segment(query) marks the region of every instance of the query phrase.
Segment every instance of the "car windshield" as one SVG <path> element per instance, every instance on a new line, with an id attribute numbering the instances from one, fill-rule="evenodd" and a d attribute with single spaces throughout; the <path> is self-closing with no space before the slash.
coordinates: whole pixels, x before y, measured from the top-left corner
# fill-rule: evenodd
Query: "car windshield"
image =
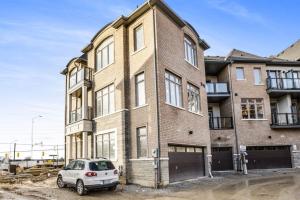
<path id="1" fill-rule="evenodd" d="M 113 166 L 112 162 L 108 161 L 94 161 L 96 162 L 91 162 L 89 163 L 89 167 L 91 171 L 98 171 L 111 170 L 115 169 L 114 164 Z"/>

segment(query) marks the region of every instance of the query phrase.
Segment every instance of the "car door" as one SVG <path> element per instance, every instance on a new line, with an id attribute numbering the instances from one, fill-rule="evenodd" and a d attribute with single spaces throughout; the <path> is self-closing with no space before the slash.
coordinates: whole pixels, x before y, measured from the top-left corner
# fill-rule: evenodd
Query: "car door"
<path id="1" fill-rule="evenodd" d="M 66 167 L 63 171 L 63 180 L 65 183 L 69 183 L 70 185 L 71 181 L 71 172 L 76 162 L 77 161 L 71 161 Z"/>
<path id="2" fill-rule="evenodd" d="M 77 179 L 81 177 L 82 173 L 84 173 L 85 163 L 84 161 L 79 160 L 77 161 L 76 162 L 73 168 L 70 173 L 70 178 L 71 184 L 76 185 L 76 183 Z"/>

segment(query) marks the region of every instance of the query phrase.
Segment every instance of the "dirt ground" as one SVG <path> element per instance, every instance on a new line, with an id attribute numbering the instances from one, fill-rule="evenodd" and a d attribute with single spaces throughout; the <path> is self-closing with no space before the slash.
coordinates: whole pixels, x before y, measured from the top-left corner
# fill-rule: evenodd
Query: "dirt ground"
<path id="1" fill-rule="evenodd" d="M 145 188 L 133 185 L 126 186 L 122 193 L 119 188 L 116 192 L 110 192 L 105 190 L 101 191 L 90 192 L 87 196 L 81 197 L 76 194 L 72 189 L 57 189 L 54 177 L 43 182 L 37 183 L 26 182 L 22 184 L 10 185 L 0 185 L 0 199 L 33 200 L 75 200 L 84 199 L 89 200 L 98 199 L 115 200 L 119 199 L 130 200 L 167 200 L 171 199 L 180 200 L 184 200 L 189 199 L 194 200 L 198 199 L 213 200 L 296 200 L 300 200 L 300 170 L 274 171 L 251 171 L 248 176 L 239 175 L 232 173 L 218 174 L 213 179 L 205 178 L 171 185 L 167 188 L 156 190 L 149 188 Z"/>

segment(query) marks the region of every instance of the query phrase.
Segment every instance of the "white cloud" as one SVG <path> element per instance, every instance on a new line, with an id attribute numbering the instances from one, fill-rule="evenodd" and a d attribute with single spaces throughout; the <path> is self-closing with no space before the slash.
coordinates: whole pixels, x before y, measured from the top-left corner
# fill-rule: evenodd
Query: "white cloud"
<path id="1" fill-rule="evenodd" d="M 266 23 L 265 19 L 259 14 L 251 11 L 249 9 L 233 0 L 208 0 L 209 5 L 228 14 L 232 15 L 236 17 L 245 19 L 249 21 L 255 22 L 260 24 L 265 25 Z"/>

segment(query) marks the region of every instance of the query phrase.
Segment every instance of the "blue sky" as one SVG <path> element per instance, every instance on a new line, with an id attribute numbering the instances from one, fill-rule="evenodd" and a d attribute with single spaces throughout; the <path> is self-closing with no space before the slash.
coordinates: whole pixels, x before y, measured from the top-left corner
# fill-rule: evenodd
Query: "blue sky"
<path id="1" fill-rule="evenodd" d="M 123 14 L 128 14 L 144 1 L 142 0 L 42 0 L 1 0 L 0 25 L 0 90 L 1 94 L 0 103 L 1 107 L 0 124 L 0 143 L 8 143 L 16 139 L 21 143 L 30 143 L 31 123 L 31 118 L 37 115 L 45 116 L 35 122 L 35 142 L 43 141 L 44 144 L 63 144 L 64 124 L 64 77 L 59 73 L 71 58 L 80 55 L 80 51 L 103 25 Z M 299 10 L 300 2 L 296 0 L 282 1 L 253 0 L 249 1 L 243 0 L 166 0 L 169 6 L 183 18 L 191 23 L 198 31 L 201 37 L 207 41 L 211 47 L 205 54 L 210 55 L 225 55 L 233 48 L 244 50 L 264 56 L 275 55 L 295 41 L 300 38 L 300 21 Z M 9 145 L 0 145 L 0 153 L 9 150 Z"/>

